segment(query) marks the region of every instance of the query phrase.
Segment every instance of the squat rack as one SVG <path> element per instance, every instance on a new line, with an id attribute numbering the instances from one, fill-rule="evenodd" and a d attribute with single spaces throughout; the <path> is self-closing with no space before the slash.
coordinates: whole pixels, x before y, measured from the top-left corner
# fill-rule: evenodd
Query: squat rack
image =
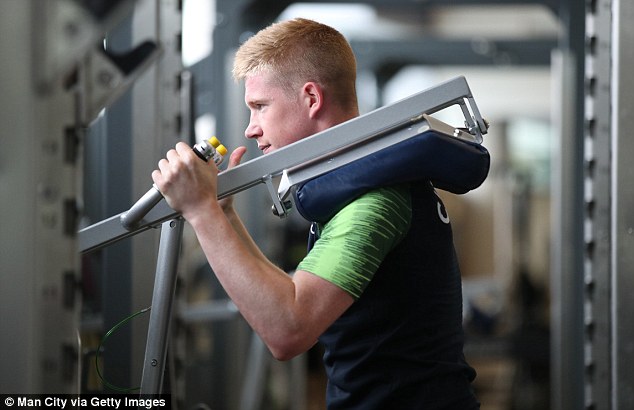
<path id="1" fill-rule="evenodd" d="M 434 131 L 452 138 L 457 138 L 480 144 L 489 127 L 481 115 L 465 78 L 461 76 L 445 82 L 301 140 L 270 153 L 221 172 L 218 177 L 218 199 L 235 194 L 262 183 L 266 185 L 272 200 L 274 214 L 285 217 L 293 206 L 290 197 L 294 186 L 427 131 Z M 79 252 L 88 253 L 160 225 L 161 231 L 141 387 L 141 395 L 160 394 L 162 389 L 168 338 L 177 274 L 177 267 L 184 222 L 180 214 L 168 206 L 166 201 L 151 194 L 152 189 L 128 210 L 78 231 Z M 454 105 L 459 105 L 465 120 L 464 128 L 453 128 L 429 115 Z"/>

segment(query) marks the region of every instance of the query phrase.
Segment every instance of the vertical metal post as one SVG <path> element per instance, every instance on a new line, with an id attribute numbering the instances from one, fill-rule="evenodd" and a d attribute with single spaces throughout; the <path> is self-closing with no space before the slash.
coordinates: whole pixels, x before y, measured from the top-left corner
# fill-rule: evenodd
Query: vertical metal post
<path id="1" fill-rule="evenodd" d="M 102 139 L 96 143 L 103 148 L 98 162 L 86 166 L 87 175 L 98 176 L 103 185 L 99 200 L 105 213 L 102 217 L 126 206 L 132 196 L 132 182 L 130 178 L 133 161 L 130 149 L 133 137 L 132 128 L 133 118 L 131 114 L 132 100 L 130 93 L 126 93 L 107 109 L 104 116 L 99 119 L 101 131 L 93 130 L 96 134 L 91 137 Z M 133 267 L 134 253 L 131 240 L 103 249 L 102 255 L 96 259 L 101 262 L 101 312 L 103 319 L 104 329 L 108 329 L 128 315 L 134 305 L 131 286 L 135 271 Z M 131 342 L 133 338 L 133 327 L 126 326 L 121 329 L 118 336 L 109 343 L 109 349 L 117 354 L 108 354 L 104 364 L 104 372 L 110 380 L 116 380 L 123 385 L 132 385 L 134 380 L 129 370 L 132 362 Z M 128 17 L 123 24 L 111 33 L 110 42 L 122 47 L 129 46 L 131 21 Z"/>
<path id="2" fill-rule="evenodd" d="M 634 354 L 631 315 L 634 306 L 630 295 L 634 286 L 631 273 L 634 266 L 634 220 L 631 208 L 634 201 L 634 190 L 631 183 L 634 171 L 629 162 L 634 145 L 629 134 L 634 125 L 632 116 L 634 83 L 629 72 L 634 59 L 628 46 L 634 39 L 634 33 L 627 23 L 634 15 L 634 7 L 631 2 L 619 0 L 599 0 L 588 3 L 586 36 L 587 48 L 585 81 L 586 85 L 585 150 L 584 279 L 584 343 L 584 396 L 586 409 L 607 410 L 631 407 L 634 400 L 634 369 L 631 365 Z"/>
<path id="3" fill-rule="evenodd" d="M 585 47 L 583 34 L 585 25 L 584 10 L 570 1 L 559 2 L 559 14 L 564 28 L 560 42 L 560 49 L 553 59 L 554 84 L 558 84 L 561 95 L 555 96 L 554 101 L 559 101 L 560 112 L 554 112 L 553 121 L 559 128 L 558 133 L 560 140 L 554 145 L 559 151 L 553 156 L 552 207 L 553 229 L 551 279 L 552 288 L 551 331 L 551 408 L 561 410 L 575 410 L 583 408 L 584 398 L 583 382 L 584 378 L 584 278 L 584 227 L 583 223 L 584 161 L 583 121 L 584 109 L 583 80 Z"/>
<path id="4" fill-rule="evenodd" d="M 161 394 L 167 353 L 167 349 L 173 302 L 175 291 L 177 275 L 177 268 L 184 223 L 182 217 L 162 223 L 161 235 L 150 317 L 141 385 L 141 395 L 156 394 Z"/>
<path id="5" fill-rule="evenodd" d="M 634 151 L 634 140 L 631 133 L 634 128 L 634 80 L 631 75 L 631 68 L 634 61 L 631 45 L 634 40 L 634 33 L 630 23 L 634 17 L 634 3 L 628 0 L 613 0 L 611 13 L 612 17 L 611 78 L 611 102 L 612 182 L 611 266 L 612 270 L 611 281 L 613 299 L 609 308 L 612 315 L 612 392 L 613 396 L 611 409 L 631 408 L 634 402 L 634 330 L 632 324 L 632 312 L 634 312 L 634 302 L 631 296 L 634 288 L 634 232 L 634 213 L 632 207 L 634 200 L 634 187 L 632 183 L 634 176 L 634 168 L 631 163 L 631 158 Z"/>
<path id="6" fill-rule="evenodd" d="M 553 76 L 560 85 L 559 94 L 552 100 L 560 102 L 553 117 L 559 139 L 553 146 L 555 150 L 552 157 L 558 160 L 554 162 L 551 193 L 553 221 L 552 228 L 551 287 L 552 298 L 551 317 L 551 395 L 551 408 L 561 410 L 575 410 L 580 408 L 583 401 L 583 362 L 583 338 L 582 281 L 580 256 L 582 229 L 579 199 L 582 189 L 578 186 L 581 180 L 579 163 L 582 156 L 579 147 L 579 137 L 575 130 L 574 101 L 576 97 L 574 82 L 576 61 L 570 53 L 561 52 L 553 55 Z"/>
<path id="7" fill-rule="evenodd" d="M 240 410 L 254 410 L 258 409 L 264 395 L 264 389 L 268 364 L 268 360 L 269 356 L 266 347 L 263 342 L 257 334 L 253 331 L 251 339 L 251 344 L 248 356 L 248 361 L 245 373 L 246 373 L 241 393 Z"/>
<path id="8" fill-rule="evenodd" d="M 610 304 L 613 299 L 612 269 L 610 257 L 613 246 L 611 239 L 611 211 L 614 192 L 611 181 L 613 148 L 611 144 L 611 69 L 612 15 L 610 10 L 611 0 L 600 0 L 587 3 L 587 24 L 585 36 L 587 44 L 585 63 L 585 73 L 584 154 L 584 195 L 583 292 L 583 329 L 584 353 L 583 360 L 584 396 L 583 409 L 606 410 L 613 408 L 612 392 L 613 388 L 611 353 L 612 348 L 611 333 L 613 327 Z"/>
<path id="9" fill-rule="evenodd" d="M 81 303 L 77 287 L 80 272 L 76 235 L 82 161 L 81 156 L 82 125 L 77 114 L 77 93 L 73 76 L 68 75 L 68 65 L 81 50 L 79 43 L 87 37 L 68 2 L 4 1 L 0 3 L 0 49 L 5 57 L 0 64 L 0 125 L 0 188 L 0 211 L 3 216 L 0 231 L 0 328 L 0 393 L 74 393 L 78 391 L 80 344 L 77 335 Z M 77 30 L 58 30 L 57 23 L 62 12 L 67 24 Z M 64 67 L 54 62 L 65 62 Z M 60 47 L 48 47 L 53 43 Z"/>

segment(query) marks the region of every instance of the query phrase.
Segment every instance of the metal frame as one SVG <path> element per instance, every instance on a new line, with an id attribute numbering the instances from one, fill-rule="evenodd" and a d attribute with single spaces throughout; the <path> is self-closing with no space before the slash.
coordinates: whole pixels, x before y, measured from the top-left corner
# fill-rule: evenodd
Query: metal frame
<path id="1" fill-rule="evenodd" d="M 610 65 L 611 21 L 610 0 L 599 0 L 595 10 L 588 9 L 589 21 L 586 31 L 587 38 L 592 39 L 588 49 L 584 76 L 587 83 L 584 137 L 584 188 L 583 277 L 576 282 L 582 286 L 583 320 L 583 366 L 584 408 L 612 409 L 611 348 L 610 334 L 612 325 L 610 317 L 611 283 L 610 277 L 611 267 L 610 255 L 611 251 L 610 229 L 612 193 L 611 184 L 611 154 L 612 148 L 610 142 L 611 116 Z"/>
<path id="2" fill-rule="evenodd" d="M 634 63 L 634 58 L 630 46 L 634 41 L 634 33 L 629 26 L 629 22 L 634 18 L 634 4 L 626 0 L 613 0 L 612 7 L 613 21 L 612 25 L 613 41 L 612 45 L 611 94 L 612 110 L 611 117 L 612 129 L 611 133 L 612 147 L 612 221 L 611 228 L 612 251 L 610 255 L 612 271 L 611 280 L 613 298 L 609 308 L 612 315 L 612 390 L 614 394 L 611 409 L 621 409 L 632 405 L 634 401 L 634 355 L 631 342 L 634 337 L 634 329 L 631 315 L 634 310 L 634 301 L 630 295 L 634 285 L 632 274 L 634 263 L 634 216 L 631 210 L 634 199 L 634 188 L 632 181 L 631 153 L 634 152 L 634 141 L 631 137 L 631 131 L 634 127 L 634 119 L 631 114 L 634 110 L 634 82 L 631 76 L 630 68 Z"/>
<path id="3" fill-rule="evenodd" d="M 538 2 L 557 13 L 564 27 L 560 48 L 570 53 L 564 80 L 577 95 L 567 102 L 574 105 L 570 116 L 572 138 L 564 148 L 574 163 L 560 194 L 567 204 L 556 213 L 567 221 L 560 226 L 565 237 L 553 251 L 561 251 L 565 243 L 570 245 L 569 251 L 559 256 L 561 265 L 560 290 L 552 296 L 569 314 L 552 324 L 556 332 L 566 324 L 574 327 L 560 342 L 554 355 L 559 376 L 552 382 L 557 408 L 578 408 L 579 399 L 589 406 L 607 405 L 601 398 L 611 396 L 613 408 L 628 401 L 632 379 L 626 342 L 631 335 L 626 315 L 633 310 L 627 293 L 633 286 L 626 272 L 631 269 L 631 222 L 626 211 L 631 199 L 626 155 L 632 150 L 623 130 L 632 129 L 629 108 L 632 84 L 625 71 L 631 64 L 625 46 L 632 37 L 624 23 L 633 11 L 626 0 L 602 0 L 587 2 L 585 11 L 570 1 L 545 0 Z M 8 317 L 2 320 L 7 332 L 28 343 L 2 343 L 3 370 L 16 368 L 9 359 L 33 358 L 27 369 L 18 374 L 2 372 L 2 388 L 19 385 L 19 389 L 37 391 L 51 385 L 48 373 L 61 362 L 42 351 L 39 312 L 67 317 L 59 308 L 60 296 L 70 294 L 50 272 L 68 269 L 67 289 L 72 289 L 76 257 L 69 257 L 64 268 L 41 262 L 60 259 L 49 256 L 54 243 L 61 253 L 75 248 L 76 239 L 64 238 L 53 226 L 71 215 L 77 173 L 59 161 L 59 153 L 52 148 L 64 146 L 72 135 L 61 137 L 62 122 L 64 130 L 79 129 L 117 93 L 130 86 L 118 69 L 91 47 L 130 10 L 135 1 L 121 1 L 105 19 L 83 9 L 75 0 L 48 1 L 44 6 L 38 0 L 3 3 L 3 49 L 27 51 L 4 62 L 12 75 L 3 77 L 3 90 L 21 89 L 19 93 L 2 95 L 8 103 L 3 106 L 4 130 L 2 175 L 11 181 L 2 208 L 12 210 L 16 200 L 27 204 L 19 215 L 4 224 L 2 246 L 5 269 L 1 277 L 11 279 L 11 292 L 3 288 L 2 307 L 17 309 L 28 328 Z M 195 103 L 200 112 L 212 110 L 218 119 L 218 133 L 225 136 L 229 108 L 226 104 L 226 82 L 215 80 L 225 77 L 227 52 L 238 43 L 241 34 L 270 22 L 272 14 L 291 2 L 218 0 L 217 7 L 223 13 L 214 36 L 214 56 L 191 70 L 212 72 L 213 98 Z M 427 64 L 493 64 L 497 62 L 469 52 L 467 43 L 432 39 L 432 44 L 409 50 L 407 62 Z M 554 39 L 495 43 L 501 48 L 508 47 L 527 59 L 510 60 L 510 64 L 549 64 L 546 53 Z M 434 0 L 422 4 L 416 1 L 368 0 L 373 6 L 412 11 L 446 6 L 446 2 Z M 383 62 L 392 64 L 392 49 L 378 42 L 375 54 L 360 58 L 360 68 L 381 71 Z M 73 94 L 66 81 L 76 67 L 87 94 Z M 25 162 L 36 154 L 40 160 L 37 169 L 5 159 L 9 152 Z M 523 4 L 527 1 L 493 1 L 461 0 L 451 4 Z M 57 350 L 58 333 L 47 333 L 47 349 L 54 354 Z M 79 127 L 69 127 L 71 110 L 79 101 Z M 611 60 L 610 72 L 602 70 L 583 73 L 585 63 L 592 70 Z M 576 382 L 574 363 L 581 365 L 585 388 Z M 580 331 L 576 328 L 574 312 L 586 311 Z M 430 48 L 440 44 L 446 52 L 431 59 Z M 266 12 L 246 19 L 243 15 L 257 6 Z M 585 160 L 578 147 L 580 134 L 586 138 Z M 67 353 L 71 332 L 62 331 Z M 30 272 L 17 279 L 5 272 Z M 97 76 L 97 69 L 108 69 L 110 76 Z M 170 144 L 167 140 L 164 145 L 145 155 L 154 155 Z M 524 52 L 525 46 L 536 46 L 528 57 Z M 583 116 L 584 78 L 587 108 Z M 582 34 L 585 16 L 591 26 Z M 20 252 L 14 252 L 13 243 L 21 244 Z M 24 80 L 33 74 L 34 84 Z M 48 176 L 56 175 L 56 182 L 51 183 Z M 26 149 L 25 140 L 35 141 Z M 23 186 L 37 187 L 25 192 Z M 24 306 L 27 299 L 34 307 Z M 38 15 L 47 17 L 38 23 Z M 575 295 L 581 280 L 581 291 Z M 29 29 L 37 23 L 38 30 Z M 584 178 L 587 183 L 584 198 Z"/>
<path id="4" fill-rule="evenodd" d="M 322 162 L 329 162 L 337 152 L 354 152 L 350 155 L 340 156 L 336 164 L 340 166 L 385 147 L 384 144 L 368 144 L 369 140 L 397 135 L 399 140 L 419 134 L 420 130 L 413 125 L 427 120 L 421 114 L 430 114 L 456 104 L 462 107 L 467 127 L 473 132 L 476 140 L 481 142 L 482 134 L 487 132 L 487 127 L 479 112 L 465 78 L 458 77 L 393 104 L 376 110 L 309 137 L 264 156 L 252 160 L 221 173 L 218 180 L 218 197 L 223 198 L 262 183 L 269 185 L 272 179 L 286 172 L 287 176 L 295 170 Z M 177 214 L 163 199 L 145 215 L 135 212 L 137 218 L 145 218 L 138 221 L 130 221 L 125 212 L 80 230 L 78 234 L 80 252 L 89 252 L 135 234 L 157 226 L 164 221 L 174 218 Z M 280 215 L 286 213 L 284 204 L 290 187 L 284 185 L 283 192 L 272 195 L 273 202 Z M 312 176 L 318 175 L 327 169 L 312 169 Z"/>
<path id="5" fill-rule="evenodd" d="M 276 193 L 272 191 L 272 197 L 279 215 L 286 214 L 287 209 L 284 203 L 292 185 L 324 173 L 428 130 L 434 130 L 445 133 L 448 138 L 461 138 L 480 143 L 489 127 L 481 116 L 465 78 L 459 77 L 389 106 L 377 110 L 297 142 L 268 155 L 230 169 L 220 175 L 218 196 L 223 197 L 247 189 L 262 182 L 270 186 L 272 177 L 283 175 L 284 182 Z M 176 284 L 178 261 L 184 222 L 176 212 L 167 207 L 170 220 L 162 223 L 161 240 L 159 250 L 141 386 L 141 395 L 158 394 L 162 391 L 170 325 Z M 156 188 L 152 187 L 132 208 L 134 212 L 128 211 L 86 228 L 79 232 L 81 251 L 88 252 L 107 245 L 156 225 L 157 221 L 141 221 L 145 210 L 151 212 L 156 205 Z M 457 104 L 461 107 L 469 133 L 449 126 L 426 115 Z M 252 344 L 256 364 L 261 364 L 261 344 Z M 251 402 L 253 397 L 247 394 L 245 403 Z M 119 226 L 126 232 L 122 236 Z M 296 171 L 299 178 L 293 177 Z"/>
<path id="6" fill-rule="evenodd" d="M 85 79 L 89 74 L 85 59 L 104 32 L 112 28 L 133 5 L 133 1 L 118 1 L 102 13 L 93 14 L 75 1 L 63 0 L 42 2 L 33 1 L 3 2 L 0 6 L 0 48 L 8 57 L 3 64 L 2 88 L 0 117 L 4 125 L 2 135 L 3 148 L 0 156 L 3 190 L 0 208 L 10 216 L 4 221 L 0 243 L 3 267 L 0 278 L 5 285 L 0 292 L 3 312 L 11 312 L 2 318 L 3 335 L 0 345 L 0 393 L 77 393 L 80 389 L 80 374 L 83 349 L 79 335 L 80 321 L 79 281 L 81 277 L 79 256 L 76 251 L 76 235 L 82 191 L 82 142 L 87 121 L 86 112 Z"/>
<path id="7" fill-rule="evenodd" d="M 145 1 L 128 10 L 125 20 L 108 32 L 105 52 L 93 47 L 82 61 L 87 72 L 82 77 L 83 104 L 82 111 L 86 117 L 91 119 L 99 113 L 98 119 L 90 124 L 85 150 L 87 158 L 85 173 L 91 179 L 86 179 L 84 201 L 84 217 L 86 221 L 96 221 L 122 209 L 146 187 L 148 173 L 156 164 L 156 158 L 179 140 L 186 138 L 191 127 L 186 122 L 190 116 L 182 112 L 189 107 L 180 107 L 185 98 L 188 82 L 178 78 L 182 71 L 179 42 L 181 27 L 179 1 L 170 0 L 161 2 Z M 83 333 L 100 335 L 139 306 L 148 306 L 152 296 L 156 251 L 159 239 L 158 232 L 149 232 L 144 236 L 103 250 L 102 254 L 88 255 L 84 260 L 100 280 L 98 300 L 102 301 L 98 311 L 84 317 L 81 328 Z M 142 362 L 146 332 L 139 326 L 125 326 L 118 331 L 118 337 L 109 342 L 104 357 L 103 372 L 106 378 L 119 385 L 128 386 L 141 378 L 142 366 L 133 365 Z"/>
<path id="8" fill-rule="evenodd" d="M 161 237 L 152 300 L 152 306 L 147 336 L 146 347 L 141 386 L 141 395 L 158 394 L 162 392 L 166 362 L 170 326 L 172 315 L 173 301 L 176 287 L 178 259 L 180 251 L 184 222 L 183 218 L 177 218 L 162 224 Z"/>

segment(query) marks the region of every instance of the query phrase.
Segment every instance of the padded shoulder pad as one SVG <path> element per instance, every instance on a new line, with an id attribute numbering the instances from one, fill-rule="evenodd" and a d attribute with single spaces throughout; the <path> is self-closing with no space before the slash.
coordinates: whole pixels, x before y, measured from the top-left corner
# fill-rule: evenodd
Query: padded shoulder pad
<path id="1" fill-rule="evenodd" d="M 372 189 L 401 183 L 428 180 L 436 187 L 457 194 L 462 194 L 480 186 L 487 176 L 490 166 L 490 157 L 488 151 L 479 144 L 468 142 L 432 131 L 427 131 L 411 138 L 312 179 L 297 188 L 294 194 L 296 208 L 305 219 L 315 222 L 326 222 L 340 210 L 357 197 Z"/>

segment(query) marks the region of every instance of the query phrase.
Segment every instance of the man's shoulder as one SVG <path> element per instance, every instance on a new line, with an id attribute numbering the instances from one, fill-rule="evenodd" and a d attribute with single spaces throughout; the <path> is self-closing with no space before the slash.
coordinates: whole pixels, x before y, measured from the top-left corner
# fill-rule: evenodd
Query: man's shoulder
<path id="1" fill-rule="evenodd" d="M 390 186 L 372 189 L 356 198 L 340 210 L 326 225 L 330 224 L 334 222 L 338 225 L 343 224 L 348 225 L 369 224 L 388 224 L 399 225 L 401 229 L 406 229 L 410 222 L 411 218 L 411 196 L 409 186 L 405 185 Z"/>
<path id="2" fill-rule="evenodd" d="M 396 207 L 404 210 L 411 208 L 411 192 L 408 184 L 402 184 L 400 185 L 396 185 L 377 188 L 370 190 L 353 200 L 349 205 L 360 206 L 369 206 Z"/>

